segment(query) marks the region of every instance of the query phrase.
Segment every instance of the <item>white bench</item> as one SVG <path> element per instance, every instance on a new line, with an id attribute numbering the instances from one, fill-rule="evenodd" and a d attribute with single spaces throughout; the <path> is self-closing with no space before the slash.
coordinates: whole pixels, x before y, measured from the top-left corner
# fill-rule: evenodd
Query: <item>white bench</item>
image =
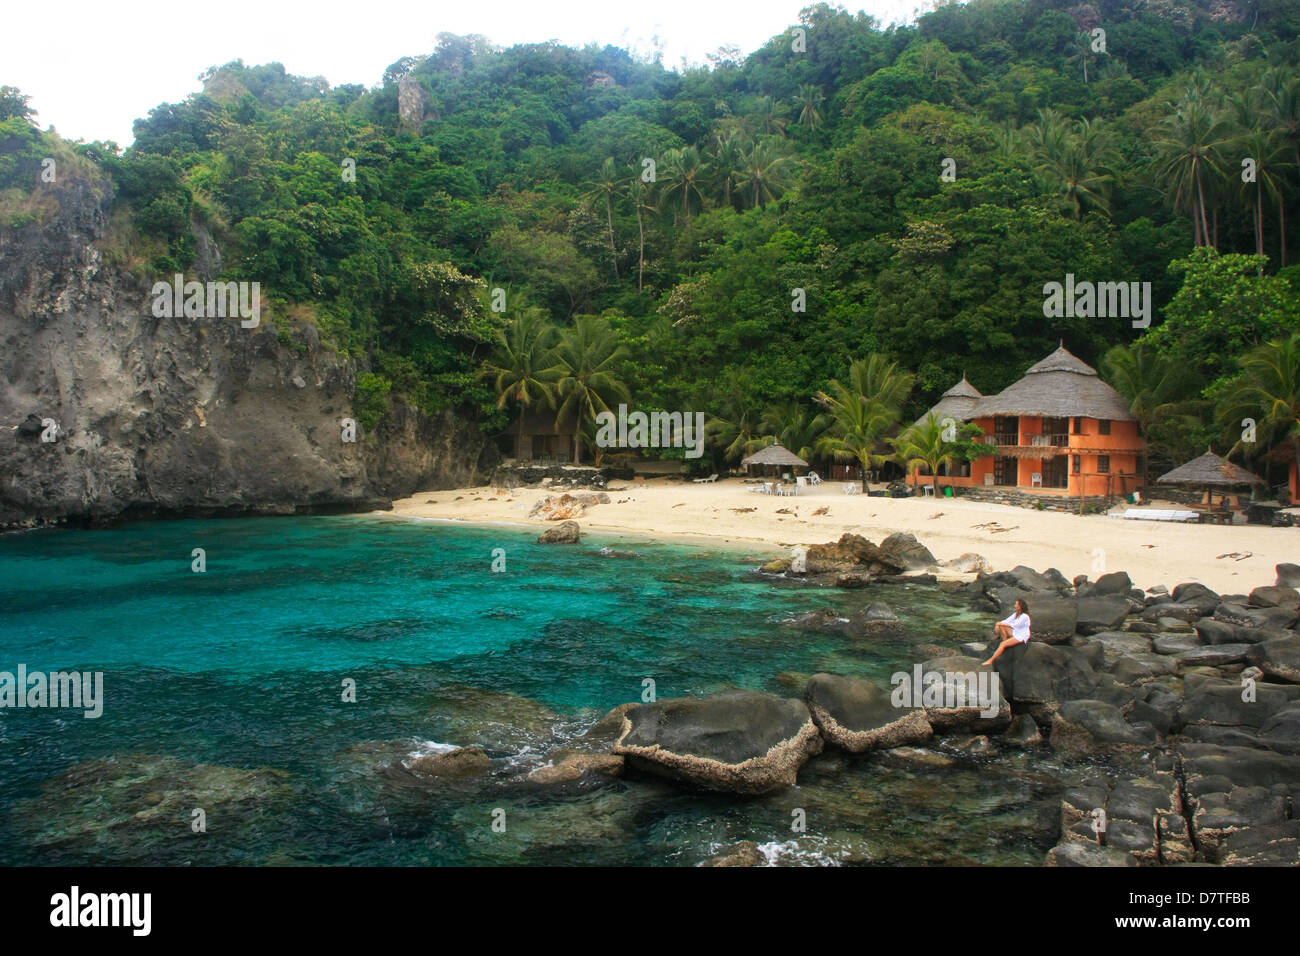
<path id="1" fill-rule="evenodd" d="M 1184 510 L 1154 510 L 1129 508 L 1120 516 L 1124 519 L 1181 522 L 1200 522 L 1200 516 L 1197 512 Z"/>
<path id="2" fill-rule="evenodd" d="M 710 477 L 693 479 L 693 483 L 715 483 L 718 477 L 718 473 L 714 473 L 709 476 Z"/>

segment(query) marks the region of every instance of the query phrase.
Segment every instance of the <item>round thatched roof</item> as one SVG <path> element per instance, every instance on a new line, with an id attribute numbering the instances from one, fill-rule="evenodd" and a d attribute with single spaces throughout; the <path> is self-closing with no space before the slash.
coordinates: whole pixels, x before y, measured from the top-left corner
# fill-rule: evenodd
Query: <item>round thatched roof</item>
<path id="1" fill-rule="evenodd" d="M 1048 357 L 1029 368 L 1024 377 L 998 394 L 980 399 L 968 413 L 969 418 L 991 417 L 995 415 L 1061 417 L 1080 417 L 1127 421 L 1136 420 L 1129 409 L 1129 403 L 1112 387 L 1100 379 L 1096 371 L 1061 346 Z"/>
<path id="2" fill-rule="evenodd" d="M 1168 472 L 1157 479 L 1157 483 L 1184 484 L 1198 486 L 1220 486 L 1265 485 L 1264 481 L 1252 473 L 1218 456 L 1207 450 L 1205 454 Z"/>
<path id="3" fill-rule="evenodd" d="M 774 443 L 743 459 L 741 463 L 742 467 L 753 465 L 799 466 L 807 467 L 808 463 L 782 446 L 778 443 Z"/>
<path id="4" fill-rule="evenodd" d="M 963 375 L 962 380 L 944 393 L 936 404 L 916 421 L 915 426 L 923 426 L 929 415 L 934 414 L 937 420 L 942 422 L 945 417 L 951 417 L 958 421 L 969 420 L 971 411 L 983 396 Z"/>

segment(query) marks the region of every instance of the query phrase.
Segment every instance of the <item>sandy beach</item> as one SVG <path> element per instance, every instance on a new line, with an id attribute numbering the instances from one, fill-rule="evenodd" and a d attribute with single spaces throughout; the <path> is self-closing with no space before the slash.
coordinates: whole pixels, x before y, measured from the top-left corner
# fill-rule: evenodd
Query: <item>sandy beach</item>
<path id="1" fill-rule="evenodd" d="M 1247 525 L 1221 526 L 1128 520 L 1112 515 L 1082 516 L 959 499 L 929 498 L 894 499 L 844 495 L 839 481 L 801 490 L 800 495 L 780 497 L 749 493 L 750 486 L 735 478 L 705 485 L 661 478 L 638 482 L 611 481 L 608 504 L 591 506 L 579 522 L 584 530 L 654 536 L 703 536 L 724 547 L 749 547 L 754 555 L 775 556 L 794 546 L 828 542 L 850 531 L 876 542 L 896 531 L 912 532 L 941 562 L 972 551 L 986 557 L 996 571 L 1024 564 L 1040 571 L 1054 566 L 1068 578 L 1124 570 L 1141 589 L 1196 580 L 1221 593 L 1241 593 L 1275 581 L 1275 564 L 1300 561 L 1300 529 Z M 477 523 L 506 523 L 543 529 L 552 523 L 527 516 L 540 497 L 563 492 L 523 486 L 508 493 L 488 486 L 425 492 L 394 502 L 392 516 L 436 518 Z M 1173 503 L 1153 502 L 1149 508 L 1181 508 Z"/>

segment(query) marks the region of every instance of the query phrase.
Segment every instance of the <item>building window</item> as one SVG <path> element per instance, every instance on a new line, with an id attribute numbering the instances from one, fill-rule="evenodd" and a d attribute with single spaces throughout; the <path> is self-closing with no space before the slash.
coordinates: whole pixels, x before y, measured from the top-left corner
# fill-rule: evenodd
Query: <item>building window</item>
<path id="1" fill-rule="evenodd" d="M 1099 420 L 1099 434 L 1104 435 L 1109 435 L 1111 432 L 1111 420 Z"/>
<path id="2" fill-rule="evenodd" d="M 1098 458 L 1098 469 L 1099 473 L 1109 473 L 1110 469 L 1110 456 L 1106 455 L 1100 455 Z"/>
<path id="3" fill-rule="evenodd" d="M 1073 434 L 1083 434 L 1082 421 L 1081 417 L 1073 417 Z"/>
<path id="4" fill-rule="evenodd" d="M 1072 474 L 1079 474 L 1081 470 L 1081 456 L 1077 455 L 1072 455 Z"/>

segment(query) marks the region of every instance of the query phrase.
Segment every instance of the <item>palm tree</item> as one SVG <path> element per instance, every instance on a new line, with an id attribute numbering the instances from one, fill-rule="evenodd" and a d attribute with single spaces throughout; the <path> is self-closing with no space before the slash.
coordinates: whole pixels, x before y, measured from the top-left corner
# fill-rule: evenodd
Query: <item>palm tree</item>
<path id="1" fill-rule="evenodd" d="M 755 144 L 742 156 L 740 169 L 736 185 L 739 190 L 750 198 L 753 206 L 764 207 L 766 202 L 776 200 L 788 187 L 788 174 L 794 164 L 793 158 L 776 147 L 772 141 L 766 140 Z"/>
<path id="2" fill-rule="evenodd" d="M 784 136 L 787 122 L 786 118 L 787 112 L 783 105 L 773 97 L 767 96 L 759 99 L 755 115 L 758 131 L 765 135 L 775 135 Z"/>
<path id="3" fill-rule="evenodd" d="M 634 166 L 636 172 L 630 184 L 630 196 L 637 215 L 638 233 L 638 291 L 643 290 L 643 282 L 645 258 L 645 227 L 644 214 L 656 212 L 655 193 L 655 184 L 641 180 L 640 166 Z"/>
<path id="4" fill-rule="evenodd" d="M 1288 339 L 1281 339 L 1258 346 L 1238 361 L 1244 374 L 1220 406 L 1218 418 L 1221 424 L 1235 431 L 1244 417 L 1257 419 L 1257 431 L 1269 436 L 1274 441 L 1289 441 L 1297 464 L 1300 469 L 1300 333 L 1293 333 Z M 1238 450 L 1244 442 L 1239 441 L 1232 450 Z"/>
<path id="5" fill-rule="evenodd" d="M 1086 86 L 1089 82 L 1088 63 L 1096 59 L 1095 53 L 1092 49 L 1092 38 L 1090 34 L 1082 31 L 1076 35 L 1073 44 L 1073 52 L 1067 59 L 1067 63 L 1082 62 L 1083 76 Z"/>
<path id="6" fill-rule="evenodd" d="M 752 376 L 748 371 L 731 367 L 724 374 L 721 384 L 719 404 L 720 413 L 710 418 L 705 430 L 714 443 L 722 447 L 724 458 L 733 463 L 771 443 L 770 437 L 761 436 L 760 421 L 761 417 L 752 398 L 755 388 Z"/>
<path id="7" fill-rule="evenodd" d="M 944 438 L 945 426 L 934 413 L 930 412 L 924 421 L 913 425 L 892 441 L 898 459 L 909 473 L 915 469 L 919 481 L 919 470 L 915 466 L 924 465 L 929 469 L 936 495 L 938 491 L 937 477 L 939 468 L 944 465 L 953 466 L 959 454 L 959 445 Z"/>
<path id="8" fill-rule="evenodd" d="M 1035 154 L 1035 169 L 1046 188 L 1061 194 L 1076 220 L 1080 219 L 1083 205 L 1087 204 L 1109 216 L 1108 193 L 1115 178 L 1110 168 L 1117 155 L 1108 130 L 1101 121 L 1081 119 L 1069 133 L 1054 124 L 1047 130 L 1040 132 Z"/>
<path id="9" fill-rule="evenodd" d="M 866 471 L 889 457 L 879 451 L 887 432 L 897 423 L 901 408 L 915 381 L 914 377 L 880 354 L 872 354 L 869 359 L 852 361 L 848 385 L 832 378 L 827 391 L 818 392 L 814 399 L 829 410 L 831 418 L 830 432 L 820 438 L 816 444 L 818 451 L 841 460 L 856 460 L 863 469 L 863 488 L 866 489 Z"/>
<path id="10" fill-rule="evenodd" d="M 1254 227 L 1257 255 L 1264 255 L 1264 203 L 1266 197 L 1278 205 L 1282 255 L 1285 255 L 1286 240 L 1285 225 L 1285 184 L 1289 177 L 1288 172 L 1296 167 L 1290 161 L 1290 147 L 1275 130 L 1262 130 L 1258 128 L 1247 128 L 1235 141 L 1244 156 L 1252 158 L 1255 163 L 1255 181 L 1251 183 L 1240 182 L 1241 193 L 1251 210 Z"/>
<path id="11" fill-rule="evenodd" d="M 1207 189 L 1222 175 L 1220 152 L 1228 140 L 1228 126 L 1198 88 L 1193 87 L 1179 104 L 1168 104 L 1173 113 L 1162 123 L 1155 143 L 1157 179 L 1163 183 L 1176 211 L 1188 212 L 1193 218 L 1195 246 L 1212 245 L 1206 198 Z"/>
<path id="12" fill-rule="evenodd" d="M 555 390 L 559 400 L 556 423 L 561 428 L 566 420 L 574 422 L 574 464 L 581 464 L 583 428 L 601 412 L 610 410 L 610 403 L 628 399 L 627 389 L 614 373 L 625 353 L 608 321 L 600 316 L 578 316 L 573 326 L 560 332 L 559 341 L 553 351 L 554 363 L 551 370 L 556 377 Z"/>
<path id="13" fill-rule="evenodd" d="M 734 132 L 716 135 L 713 152 L 708 165 L 706 181 L 709 185 L 712 198 L 721 205 L 734 206 L 734 188 L 743 164 L 743 152 L 739 135 Z"/>
<path id="14" fill-rule="evenodd" d="M 519 407 L 516 429 L 514 454 L 517 461 L 521 456 L 524 419 L 528 408 L 538 404 L 553 406 L 555 396 L 554 387 L 559 377 L 553 369 L 552 348 L 556 335 L 556 329 L 540 310 L 526 309 L 517 315 L 506 329 L 497 331 L 495 353 L 479 372 L 480 377 L 491 379 L 497 395 L 497 408 L 502 409 L 511 401 Z"/>
<path id="15" fill-rule="evenodd" d="M 794 98 L 794 104 L 798 112 L 797 123 L 814 130 L 821 125 L 823 118 L 820 108 L 825 100 L 825 96 L 819 88 L 812 84 L 802 84 Z"/>
<path id="16" fill-rule="evenodd" d="M 707 174 L 698 149 L 694 145 L 680 149 L 669 150 L 665 155 L 662 167 L 666 174 L 660 196 L 664 205 L 674 209 L 674 222 L 679 211 L 688 224 L 692 209 L 702 207 L 704 199 L 702 186 Z"/>
<path id="17" fill-rule="evenodd" d="M 608 156 L 601 166 L 596 178 L 587 184 L 589 188 L 585 198 L 593 205 L 603 202 L 606 212 L 612 264 L 616 281 L 619 277 L 614 227 L 612 217 L 612 210 L 615 199 L 622 188 L 613 158 Z"/>
<path id="18" fill-rule="evenodd" d="M 828 416 L 824 413 L 815 413 L 804 404 L 792 401 L 786 403 L 769 406 L 760 420 L 760 427 L 768 433 L 765 437 L 777 443 L 805 460 L 814 457 L 816 441 L 828 425 Z"/>
<path id="19" fill-rule="evenodd" d="M 1267 120 L 1282 140 L 1291 150 L 1295 168 L 1300 168 L 1300 78 L 1287 71 L 1272 69 L 1265 72 L 1261 81 L 1264 92 L 1264 105 Z M 1279 198 L 1279 209 L 1281 236 L 1279 265 L 1284 268 L 1287 264 L 1286 251 L 1286 234 L 1284 216 L 1284 202 Z"/>
<path id="20" fill-rule="evenodd" d="M 1144 338 L 1130 344 L 1113 346 L 1102 358 L 1101 365 L 1104 379 L 1129 403 L 1129 409 L 1150 446 L 1156 425 L 1174 421 L 1176 416 L 1193 416 L 1200 404 L 1195 397 L 1199 386 L 1189 365 L 1159 351 Z M 1143 483 L 1149 483 L 1149 454 L 1143 461 Z"/>

